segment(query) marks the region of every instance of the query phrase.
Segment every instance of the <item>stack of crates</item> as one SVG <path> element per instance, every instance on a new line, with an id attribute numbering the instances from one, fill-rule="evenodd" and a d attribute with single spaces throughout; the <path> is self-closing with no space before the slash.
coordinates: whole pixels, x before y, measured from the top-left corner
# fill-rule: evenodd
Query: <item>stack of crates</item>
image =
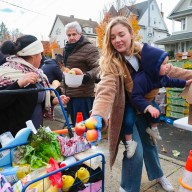
<path id="1" fill-rule="evenodd" d="M 166 91 L 167 98 L 167 102 L 166 115 L 167 117 L 176 118 L 182 118 L 188 115 L 189 109 L 189 105 L 186 101 L 185 99 L 178 95 L 184 90 L 180 88 L 167 88 L 167 93 Z"/>
<path id="2" fill-rule="evenodd" d="M 189 105 L 187 101 L 186 101 L 184 97 L 183 99 L 180 95 L 180 94 L 183 90 L 183 88 L 166 88 L 167 105 L 166 110 L 166 115 L 167 117 L 176 118 L 182 118 L 188 116 L 189 110 Z M 191 69 L 192 71 L 192 60 L 182 60 L 180 61 L 172 61 L 172 64 L 177 67 L 180 67 L 186 69 Z"/>

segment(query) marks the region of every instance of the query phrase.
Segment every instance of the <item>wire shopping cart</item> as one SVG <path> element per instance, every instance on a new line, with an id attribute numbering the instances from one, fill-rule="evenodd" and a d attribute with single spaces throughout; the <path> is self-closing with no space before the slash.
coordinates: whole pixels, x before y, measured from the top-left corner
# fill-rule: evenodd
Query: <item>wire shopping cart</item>
<path id="1" fill-rule="evenodd" d="M 93 155 L 92 155 L 77 161 L 76 162 L 64 167 L 58 169 L 49 173 L 47 173 L 39 177 L 32 180 L 25 185 L 23 187 L 21 191 L 21 192 L 25 192 L 30 186 L 39 181 L 44 181 L 44 179 L 54 175 L 58 173 L 67 174 L 70 169 L 73 173 L 77 172 L 78 169 L 83 166 L 89 169 L 89 175 L 87 179 L 88 181 L 89 179 L 89 183 L 83 186 L 81 180 L 79 180 L 75 181 L 73 185 L 68 189 L 62 189 L 57 191 L 69 191 L 74 192 L 78 191 L 87 192 L 104 192 L 104 184 L 105 162 L 105 158 L 103 154 L 101 153 L 97 153 Z M 45 88 L 42 89 L 38 89 L 18 90 L 6 90 L 0 91 L 0 94 L 22 94 L 31 92 L 48 91 L 54 91 L 59 101 L 60 106 L 63 114 L 68 131 L 69 138 L 73 138 L 73 134 L 71 126 L 69 122 L 67 114 L 60 98 L 59 94 L 55 89 L 49 88 L 43 89 Z M 9 157 L 10 159 L 12 158 L 14 149 L 18 146 L 27 144 L 26 142 L 20 143 L 15 145 L 4 147 L 0 149 L 0 153 L 6 150 L 10 150 L 11 152 Z M 94 166 L 95 168 L 95 165 L 99 166 L 95 169 L 91 167 Z M 47 191 L 44 188 L 44 184 L 43 186 L 43 191 Z M 79 191 L 79 187 L 80 185 L 80 189 Z M 8 166 L 10 165 L 5 165 Z"/>

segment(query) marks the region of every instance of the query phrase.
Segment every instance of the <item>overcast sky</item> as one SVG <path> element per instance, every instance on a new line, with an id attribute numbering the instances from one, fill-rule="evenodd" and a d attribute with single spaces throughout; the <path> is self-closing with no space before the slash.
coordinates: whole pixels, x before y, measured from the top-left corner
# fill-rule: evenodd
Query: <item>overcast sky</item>
<path id="1" fill-rule="evenodd" d="M 84 19 L 88 19 L 90 18 L 98 22 L 100 21 L 102 11 L 104 7 L 108 7 L 110 3 L 114 2 L 114 0 L 54 0 L 0 0 L 0 22 L 4 22 L 9 30 L 17 28 L 24 34 L 32 34 L 36 36 L 42 40 L 49 40 L 48 36 L 52 27 L 55 18 L 57 14 L 67 16 L 74 15 L 75 18 Z M 179 1 L 180 0 L 156 0 L 161 10 L 161 3 L 162 5 L 162 10 L 165 16 L 164 18 L 170 33 L 172 32 L 171 29 L 172 22 L 166 18 Z M 136 0 L 136 4 L 145 1 L 143 0 Z M 126 1 L 129 2 L 129 0 Z"/>

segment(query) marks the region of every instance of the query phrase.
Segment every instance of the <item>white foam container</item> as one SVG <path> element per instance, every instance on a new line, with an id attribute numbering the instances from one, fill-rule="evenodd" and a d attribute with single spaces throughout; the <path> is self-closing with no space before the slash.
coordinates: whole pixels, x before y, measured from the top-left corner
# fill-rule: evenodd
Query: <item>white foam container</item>
<path id="1" fill-rule="evenodd" d="M 64 73 L 65 80 L 65 84 L 69 87 L 75 88 L 81 86 L 82 84 L 82 82 L 84 75 L 78 75 L 66 73 Z"/>

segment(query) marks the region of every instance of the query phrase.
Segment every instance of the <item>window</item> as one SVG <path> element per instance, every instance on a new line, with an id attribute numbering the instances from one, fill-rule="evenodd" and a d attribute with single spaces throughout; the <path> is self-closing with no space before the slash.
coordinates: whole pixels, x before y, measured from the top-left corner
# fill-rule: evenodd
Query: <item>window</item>
<path id="1" fill-rule="evenodd" d="M 154 5 L 152 5 L 151 9 L 154 10 Z"/>
<path id="2" fill-rule="evenodd" d="M 154 18 L 154 25 L 156 25 L 156 18 Z"/>
<path id="3" fill-rule="evenodd" d="M 186 19 L 185 18 L 181 20 L 181 30 L 185 30 L 186 28 Z"/>
<path id="4" fill-rule="evenodd" d="M 181 52 L 184 52 L 185 50 L 185 43 L 183 42 L 181 42 Z"/>
<path id="5" fill-rule="evenodd" d="M 61 30 L 62 29 L 58 28 L 56 30 L 56 35 L 60 35 L 61 34 Z"/>

